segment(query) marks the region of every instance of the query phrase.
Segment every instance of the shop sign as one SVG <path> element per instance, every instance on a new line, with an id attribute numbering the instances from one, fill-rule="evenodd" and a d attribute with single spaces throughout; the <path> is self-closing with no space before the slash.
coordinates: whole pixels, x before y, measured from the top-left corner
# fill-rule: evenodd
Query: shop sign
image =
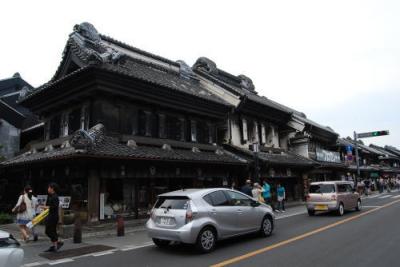
<path id="1" fill-rule="evenodd" d="M 70 205 L 71 199 L 71 197 L 69 196 L 59 196 L 59 206 L 64 209 L 68 209 Z"/>
<path id="2" fill-rule="evenodd" d="M 317 160 L 319 161 L 330 162 L 341 163 L 340 156 L 339 152 L 330 151 L 318 148 L 317 147 L 316 152 Z"/>

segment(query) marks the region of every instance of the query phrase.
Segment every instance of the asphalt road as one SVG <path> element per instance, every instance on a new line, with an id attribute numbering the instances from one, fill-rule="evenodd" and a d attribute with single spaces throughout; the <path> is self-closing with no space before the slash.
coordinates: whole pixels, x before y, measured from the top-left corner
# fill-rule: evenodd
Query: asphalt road
<path id="1" fill-rule="evenodd" d="M 400 266 L 400 255 L 398 254 L 400 241 L 400 193 L 392 193 L 384 197 L 380 196 L 363 200 L 364 209 L 360 212 L 347 212 L 342 218 L 332 214 L 322 214 L 312 217 L 302 214 L 282 219 L 277 221 L 274 233 L 270 238 L 262 238 L 252 235 L 220 242 L 214 252 L 203 255 L 199 254 L 190 246 L 175 245 L 167 249 L 160 249 L 154 246 L 150 246 L 124 251 L 117 251 L 109 252 L 53 263 L 63 267 L 114 266 L 208 266 L 318 266 Z"/>

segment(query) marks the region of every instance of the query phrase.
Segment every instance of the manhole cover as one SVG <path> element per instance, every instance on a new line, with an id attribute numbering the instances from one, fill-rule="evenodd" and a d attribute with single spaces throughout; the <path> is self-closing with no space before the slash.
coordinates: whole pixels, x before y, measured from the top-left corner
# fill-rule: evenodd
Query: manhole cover
<path id="1" fill-rule="evenodd" d="M 47 252 L 39 254 L 40 256 L 50 260 L 58 260 L 60 259 L 74 257 L 92 253 L 100 252 L 113 249 L 114 247 L 107 246 L 103 245 L 89 245 L 91 246 L 87 246 L 73 249 L 63 250 L 61 250 L 55 253 L 53 252 Z"/>

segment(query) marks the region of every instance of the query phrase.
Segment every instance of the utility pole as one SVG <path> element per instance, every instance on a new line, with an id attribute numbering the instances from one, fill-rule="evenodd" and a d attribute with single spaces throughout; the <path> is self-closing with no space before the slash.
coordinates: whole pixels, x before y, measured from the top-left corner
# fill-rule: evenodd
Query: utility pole
<path id="1" fill-rule="evenodd" d="M 358 179 L 360 178 L 360 174 L 358 148 L 358 139 L 363 138 L 376 137 L 380 136 L 389 135 L 389 131 L 387 130 L 383 130 L 379 131 L 370 132 L 362 133 L 356 133 L 356 131 L 354 131 L 355 150 L 355 157 L 357 168 L 357 173 L 355 181 L 355 188 L 357 188 Z"/>

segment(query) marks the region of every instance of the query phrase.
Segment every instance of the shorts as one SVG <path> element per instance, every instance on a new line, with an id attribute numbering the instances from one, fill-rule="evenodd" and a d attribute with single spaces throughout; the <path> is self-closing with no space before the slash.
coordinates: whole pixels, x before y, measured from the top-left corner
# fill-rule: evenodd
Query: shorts
<path id="1" fill-rule="evenodd" d="M 21 219 L 17 219 L 16 223 L 19 225 L 25 225 L 29 223 L 30 221 L 31 220 Z"/>

